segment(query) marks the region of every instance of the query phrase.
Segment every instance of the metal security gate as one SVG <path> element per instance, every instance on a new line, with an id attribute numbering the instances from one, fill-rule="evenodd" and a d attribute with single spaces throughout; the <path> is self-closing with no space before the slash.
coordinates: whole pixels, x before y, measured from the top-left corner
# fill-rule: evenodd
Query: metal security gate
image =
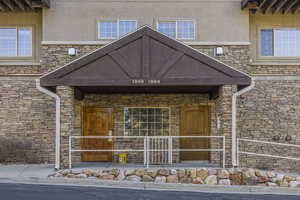
<path id="1" fill-rule="evenodd" d="M 171 164 L 172 162 L 172 142 L 171 138 L 167 137 L 153 136 L 147 138 L 147 147 L 148 151 L 147 152 L 147 158 L 148 164 Z"/>

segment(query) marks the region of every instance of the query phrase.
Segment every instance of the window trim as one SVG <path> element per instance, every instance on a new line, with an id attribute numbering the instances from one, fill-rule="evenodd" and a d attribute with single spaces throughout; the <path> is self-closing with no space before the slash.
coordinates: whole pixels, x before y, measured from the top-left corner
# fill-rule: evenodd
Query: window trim
<path id="1" fill-rule="evenodd" d="M 8 61 L 15 60 L 32 60 L 35 56 L 35 40 L 34 27 L 30 25 L 15 25 L 11 26 L 7 25 L 8 26 L 0 26 L 0 29 L 7 29 L 11 28 L 12 29 L 16 29 L 17 31 L 17 40 L 16 45 L 17 55 L 15 56 L 1 56 L 0 54 L 0 59 L 1 61 L 8 60 Z M 19 46 L 18 48 L 19 40 L 19 29 L 30 29 L 31 31 L 31 55 L 29 56 L 18 56 L 19 52 Z"/>
<path id="2" fill-rule="evenodd" d="M 171 108 L 166 106 L 124 106 L 122 110 L 123 112 L 123 136 L 129 136 L 129 134 L 125 134 L 126 130 L 126 124 L 125 113 L 125 109 L 140 108 L 153 108 L 168 109 L 169 113 L 169 127 L 168 125 L 169 132 L 168 130 L 169 134 L 169 135 L 166 136 L 171 136 L 171 121 L 172 123 L 171 116 Z"/>
<path id="3" fill-rule="evenodd" d="M 300 29 L 300 27 L 282 26 L 277 26 L 273 25 L 275 26 L 257 26 L 256 36 L 256 51 L 255 56 L 256 54 L 256 59 L 259 63 L 259 61 L 268 62 L 286 61 L 289 62 L 299 62 L 300 58 L 300 56 L 262 56 L 261 53 L 261 30 L 268 29 L 276 30 L 277 29 Z"/>
<path id="4" fill-rule="evenodd" d="M 159 23 L 162 22 L 175 22 L 175 39 L 174 37 L 173 39 L 185 41 L 189 41 L 196 40 L 196 20 L 194 19 L 167 19 L 161 18 L 156 21 L 156 30 L 159 31 Z M 177 25 L 180 20 L 180 22 L 189 21 L 189 22 L 192 21 L 193 23 L 194 29 L 193 38 L 178 38 L 178 25 Z M 161 33 L 171 38 L 173 38 L 169 36 L 161 32 L 159 33 Z"/>
<path id="5" fill-rule="evenodd" d="M 128 33 L 120 37 L 119 28 L 119 23 L 123 21 L 131 21 L 135 22 L 135 28 L 137 31 L 138 25 L 138 20 L 124 19 L 100 19 L 102 20 L 97 20 L 97 39 L 100 40 L 114 40 L 119 39 L 130 33 Z M 104 38 L 100 36 L 101 31 L 100 27 L 100 23 L 103 22 L 117 22 L 117 36 L 116 38 L 112 37 L 106 37 Z"/>

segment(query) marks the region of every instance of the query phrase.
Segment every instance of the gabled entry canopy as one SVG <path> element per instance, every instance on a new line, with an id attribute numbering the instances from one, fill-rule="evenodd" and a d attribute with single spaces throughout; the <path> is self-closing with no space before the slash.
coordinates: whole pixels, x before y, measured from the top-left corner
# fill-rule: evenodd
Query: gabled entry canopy
<path id="1" fill-rule="evenodd" d="M 85 93 L 108 92 L 128 92 L 132 93 L 137 92 L 203 92 L 208 93 L 220 86 L 226 84 L 234 84 L 242 87 L 250 85 L 251 78 L 245 74 L 238 71 L 222 63 L 156 31 L 146 26 L 116 41 L 62 67 L 42 77 L 40 82 L 43 87 L 52 87 L 62 85 L 73 86 Z"/>

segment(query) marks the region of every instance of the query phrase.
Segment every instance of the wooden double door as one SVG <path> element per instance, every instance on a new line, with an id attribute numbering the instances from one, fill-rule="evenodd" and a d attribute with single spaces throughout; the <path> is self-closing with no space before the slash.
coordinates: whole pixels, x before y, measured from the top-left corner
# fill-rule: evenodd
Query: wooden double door
<path id="1" fill-rule="evenodd" d="M 113 125 L 112 112 L 112 108 L 92 107 L 82 107 L 82 118 L 83 136 L 112 136 Z M 85 139 L 81 139 L 81 149 L 88 149 L 93 150 L 97 149 L 102 150 L 106 150 L 113 149 L 113 140 L 108 138 L 103 139 L 87 138 L 89 139 L 83 138 Z M 83 152 L 81 155 L 81 161 L 112 161 L 112 152 Z"/>
<path id="2" fill-rule="evenodd" d="M 181 131 L 180 136 L 210 136 L 209 121 L 210 123 L 209 107 L 207 106 L 186 106 L 182 108 L 181 115 Z M 194 139 L 188 138 L 181 138 L 180 141 L 180 149 L 210 149 L 210 140 L 207 138 L 197 138 L 199 139 L 193 138 Z M 184 151 L 180 153 L 180 157 L 181 161 L 206 161 L 210 160 L 210 152 L 200 152 Z"/>

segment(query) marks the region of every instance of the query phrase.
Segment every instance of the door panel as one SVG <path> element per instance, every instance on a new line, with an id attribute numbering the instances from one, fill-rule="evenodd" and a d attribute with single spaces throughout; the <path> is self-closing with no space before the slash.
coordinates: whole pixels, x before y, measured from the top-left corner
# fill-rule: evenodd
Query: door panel
<path id="1" fill-rule="evenodd" d="M 83 136 L 109 136 L 109 134 L 112 130 L 112 108 L 88 107 L 83 107 Z M 106 139 L 99 139 L 92 138 L 88 139 L 81 139 L 81 149 L 113 149 L 113 144 L 112 139 L 104 138 Z M 81 157 L 82 161 L 112 161 L 112 152 L 82 152 Z"/>
<path id="2" fill-rule="evenodd" d="M 180 136 L 206 136 L 210 135 L 209 128 L 209 106 L 190 106 L 188 107 L 183 107 L 181 117 L 181 131 Z M 208 138 L 195 139 L 187 138 L 180 138 L 180 149 L 207 149 L 211 146 Z M 210 152 L 180 152 L 180 160 L 184 161 L 210 160 Z"/>

